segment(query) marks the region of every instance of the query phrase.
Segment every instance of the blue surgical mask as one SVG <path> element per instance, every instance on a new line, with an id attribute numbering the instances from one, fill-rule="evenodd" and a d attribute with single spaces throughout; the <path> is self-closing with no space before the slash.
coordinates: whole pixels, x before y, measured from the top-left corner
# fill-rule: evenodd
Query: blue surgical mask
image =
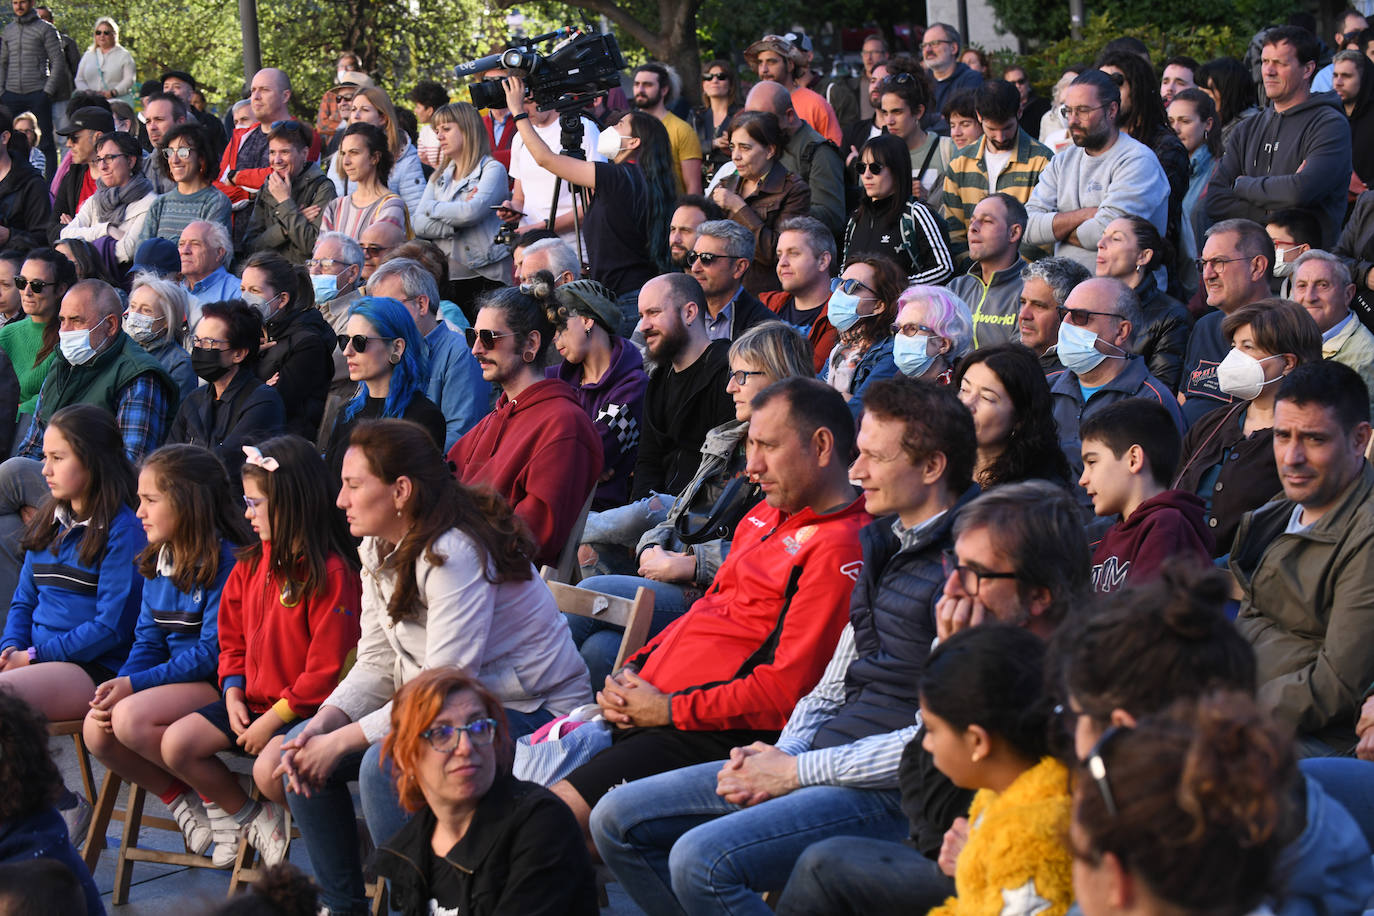
<path id="1" fill-rule="evenodd" d="M 327 274 L 311 274 L 311 280 L 317 303 L 327 302 L 337 297 L 339 293 L 336 275 Z"/>
<path id="2" fill-rule="evenodd" d="M 918 335 L 906 336 L 898 333 L 893 340 L 893 360 L 902 374 L 910 378 L 918 378 L 929 369 L 936 356 L 929 354 L 930 335 Z"/>
<path id="3" fill-rule="evenodd" d="M 65 359 L 73 366 L 80 366 L 90 361 L 95 355 L 95 351 L 90 342 L 91 329 L 75 331 L 65 331 L 59 332 L 59 348 Z"/>
<path id="4" fill-rule="evenodd" d="M 827 312 L 828 320 L 841 333 L 848 332 L 861 318 L 858 309 L 862 297 L 848 293 L 841 289 L 836 289 L 830 297 Z"/>
<path id="5" fill-rule="evenodd" d="M 1056 354 L 1063 365 L 1076 375 L 1080 376 L 1098 367 L 1109 355 L 1100 351 L 1095 346 L 1099 338 L 1089 329 L 1073 325 L 1066 320 L 1060 324 Z M 1114 355 L 1110 358 L 1125 358 Z"/>

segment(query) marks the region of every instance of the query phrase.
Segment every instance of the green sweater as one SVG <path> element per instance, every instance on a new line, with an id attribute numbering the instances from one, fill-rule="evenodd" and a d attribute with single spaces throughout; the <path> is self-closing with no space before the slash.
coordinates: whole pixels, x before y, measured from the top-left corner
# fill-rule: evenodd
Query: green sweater
<path id="1" fill-rule="evenodd" d="M 20 403 L 18 409 L 19 414 L 32 414 L 41 388 L 56 355 L 56 348 L 35 366 L 35 360 L 42 346 L 43 324 L 29 318 L 0 327 L 0 347 L 10 359 L 20 385 Z"/>

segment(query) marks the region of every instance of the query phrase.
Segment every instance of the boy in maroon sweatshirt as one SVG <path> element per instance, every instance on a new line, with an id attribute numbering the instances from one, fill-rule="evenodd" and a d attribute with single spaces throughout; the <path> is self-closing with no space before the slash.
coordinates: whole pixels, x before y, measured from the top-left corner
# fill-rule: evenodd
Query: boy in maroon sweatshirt
<path id="1" fill-rule="evenodd" d="M 1169 413 L 1156 402 L 1133 397 L 1105 407 L 1083 422 L 1080 436 L 1084 469 L 1079 482 L 1092 500 L 1096 516 L 1121 516 L 1095 547 L 1092 560 L 1093 591 L 1108 592 L 1155 577 L 1166 563 L 1210 563 L 1213 538 L 1204 521 L 1205 505 L 1194 493 L 1168 489 L 1180 459 L 1181 438 Z"/>

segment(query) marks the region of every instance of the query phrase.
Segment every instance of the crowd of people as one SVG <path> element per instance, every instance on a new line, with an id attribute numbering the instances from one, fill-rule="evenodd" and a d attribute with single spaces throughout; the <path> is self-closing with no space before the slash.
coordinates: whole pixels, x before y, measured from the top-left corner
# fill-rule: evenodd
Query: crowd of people
<path id="1" fill-rule="evenodd" d="M 59 912 L 104 910 L 78 854 L 93 802 L 65 787 L 46 751 L 43 721 L 84 720 L 84 743 L 110 771 L 161 799 L 206 867 L 228 868 L 247 842 L 270 868 L 255 896 L 289 896 L 308 912 L 365 913 L 369 867 L 404 913 L 595 913 L 598 861 L 644 913 L 1068 913 L 1361 913 L 1374 896 L 1374 466 L 1374 191 L 1363 138 L 1374 126 L 1374 29 L 1349 9 L 1330 49 L 1301 16 L 1256 35 L 1252 60 L 1153 59 L 1140 41 L 1117 39 L 1038 98 L 1021 66 L 997 74 L 950 24 L 926 26 L 916 55 L 894 54 L 876 30 L 862 39 L 861 74 L 822 78 L 806 34 L 765 35 L 742 52 L 752 84 L 729 59 L 706 62 L 696 109 L 671 66 L 650 60 L 581 112 L 581 151 L 515 71 L 480 74 L 497 106 L 482 111 L 429 80 L 393 96 L 349 53 L 310 124 L 283 68 L 260 69 L 225 123 L 196 105 L 195 77 L 174 69 L 144 83 L 106 16 L 84 56 L 25 0 L 0 42 L 0 489 L 0 901 L 24 898 Z M 624 657 L 620 626 L 560 612 L 542 566 L 607 596 L 653 595 L 647 641 Z M 287 870 L 289 808 L 314 880 Z M 225 753 L 252 757 L 251 786 L 225 765 Z"/>

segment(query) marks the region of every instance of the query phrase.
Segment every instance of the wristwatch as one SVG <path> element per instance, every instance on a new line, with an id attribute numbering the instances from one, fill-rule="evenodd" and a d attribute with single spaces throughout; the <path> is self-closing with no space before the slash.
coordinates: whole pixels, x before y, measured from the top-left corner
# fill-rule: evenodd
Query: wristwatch
<path id="1" fill-rule="evenodd" d="M 36 647 L 31 646 L 27 650 L 28 660 L 31 665 L 37 662 L 37 654 Z"/>
<path id="2" fill-rule="evenodd" d="M 523 111 L 511 117 L 513 122 L 518 122 L 529 118 L 529 113 Z"/>

